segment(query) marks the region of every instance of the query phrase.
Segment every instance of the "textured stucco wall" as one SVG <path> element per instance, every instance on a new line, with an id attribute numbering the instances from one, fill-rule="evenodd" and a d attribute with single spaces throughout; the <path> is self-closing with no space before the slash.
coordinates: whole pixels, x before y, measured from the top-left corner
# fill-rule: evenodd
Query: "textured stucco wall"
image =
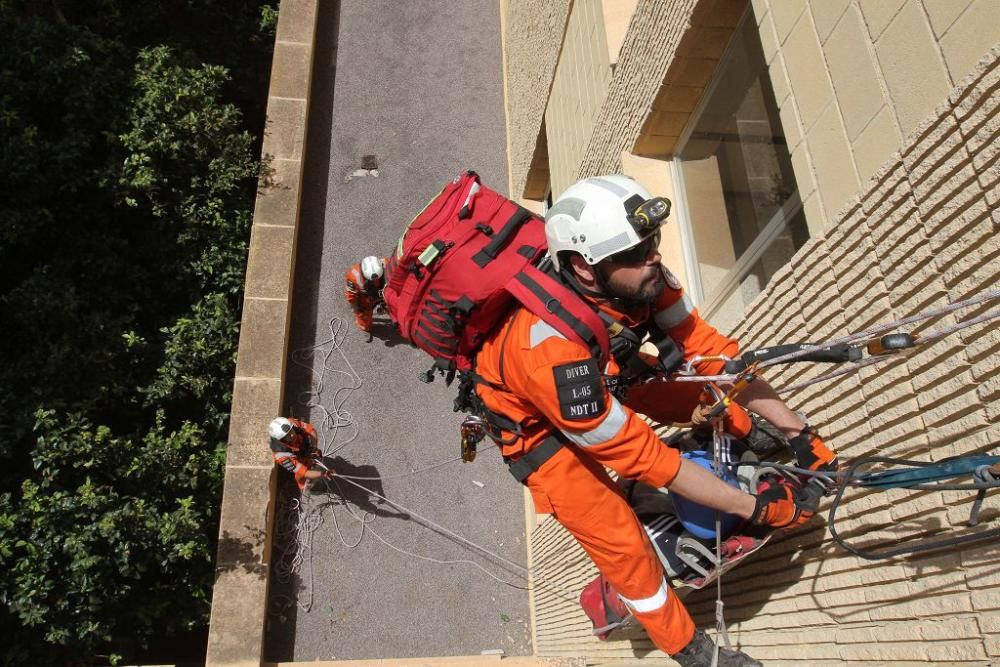
<path id="1" fill-rule="evenodd" d="M 517 198 L 523 192 L 539 133 L 541 129 L 565 29 L 571 0 L 507 0 L 500 5 L 503 12 L 506 94 L 510 172 L 510 193 Z"/>
<path id="2" fill-rule="evenodd" d="M 555 195 L 576 181 L 575 163 L 578 163 L 594 125 L 594 120 L 604 100 L 611 74 L 611 69 L 600 0 L 575 0 L 567 23 L 563 47 L 556 70 L 545 115 L 551 189 Z"/>
<path id="3" fill-rule="evenodd" d="M 637 6 L 621 49 L 619 59 L 602 106 L 595 122 L 580 164 L 576 169 L 578 177 L 621 172 L 621 153 L 633 147 L 663 82 L 664 76 L 690 23 L 697 0 L 642 0 Z"/>
<path id="4" fill-rule="evenodd" d="M 960 300 L 997 286 L 1000 255 L 1000 48 L 994 47 L 904 138 L 901 145 L 776 277 L 750 308 L 736 334 L 748 348 L 802 338 L 828 339 Z M 910 662 L 989 664 L 1000 662 L 1000 545 L 987 543 L 927 556 L 871 562 L 850 555 L 832 542 L 822 517 L 795 531 L 778 536 L 764 552 L 725 578 L 723 589 L 731 638 L 766 664 L 896 664 Z M 996 451 L 1000 442 L 1000 329 L 996 322 L 964 330 L 911 356 L 785 396 L 793 406 L 807 412 L 844 459 L 873 453 L 932 461 L 957 454 Z M 839 533 L 852 540 L 891 540 L 939 528 L 963 531 L 974 493 L 892 492 L 867 495 L 850 493 L 838 519 Z M 590 636 L 590 626 L 577 605 L 549 586 L 536 586 L 536 651 L 538 655 L 588 655 L 599 659 L 642 655 L 650 647 L 647 640 L 601 643 Z M 547 579 L 565 590 L 578 590 L 596 574 L 591 563 L 554 520 L 546 518 L 531 536 L 532 560 Z M 777 388 L 817 375 L 820 368 L 798 365 L 764 375 Z M 713 627 L 714 591 L 686 598 L 699 626 Z M 990 495 L 980 523 L 996 528 L 998 496 Z M 958 321 L 953 314 L 920 324 L 913 331 L 931 331 Z M 960 313 L 962 318 L 990 310 L 982 306 Z"/>

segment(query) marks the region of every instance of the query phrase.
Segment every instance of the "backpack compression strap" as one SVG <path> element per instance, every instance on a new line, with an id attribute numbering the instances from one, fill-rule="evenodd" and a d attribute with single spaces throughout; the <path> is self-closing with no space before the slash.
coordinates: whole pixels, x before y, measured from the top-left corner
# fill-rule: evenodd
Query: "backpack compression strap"
<path id="1" fill-rule="evenodd" d="M 528 309 L 541 318 L 568 339 L 579 341 L 600 357 L 601 367 L 605 367 L 609 360 L 609 337 L 604 324 L 592 308 L 583 301 L 581 297 L 551 275 L 529 264 L 505 286 L 506 290 Z"/>

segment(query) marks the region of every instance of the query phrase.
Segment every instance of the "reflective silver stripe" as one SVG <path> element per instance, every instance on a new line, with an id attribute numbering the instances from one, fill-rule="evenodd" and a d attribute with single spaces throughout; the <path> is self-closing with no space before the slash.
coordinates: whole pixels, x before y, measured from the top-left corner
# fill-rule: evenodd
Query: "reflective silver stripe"
<path id="1" fill-rule="evenodd" d="M 571 197 L 561 199 L 552 206 L 547 212 L 546 217 L 550 219 L 557 215 L 563 214 L 568 216 L 577 221 L 581 220 L 582 213 L 586 206 L 586 202 L 579 198 Z"/>
<path id="2" fill-rule="evenodd" d="M 540 320 L 531 326 L 529 344 L 532 349 L 537 346 L 545 340 L 552 337 L 566 338 L 564 336 L 545 321 Z"/>
<path id="3" fill-rule="evenodd" d="M 635 612 L 642 613 L 646 613 L 654 611 L 665 605 L 668 597 L 668 591 L 665 579 L 662 579 L 659 589 L 653 596 L 637 600 L 633 600 L 620 596 L 623 602 L 631 609 Z"/>
<path id="4" fill-rule="evenodd" d="M 688 295 L 684 293 L 681 299 L 670 306 L 658 312 L 655 316 L 655 321 L 659 328 L 664 331 L 678 325 L 686 319 L 691 313 L 694 307 Z"/>
<path id="5" fill-rule="evenodd" d="M 628 191 L 614 182 L 597 177 L 588 179 L 587 182 L 597 186 L 605 188 L 617 196 L 623 198 L 628 195 Z"/>
<path id="6" fill-rule="evenodd" d="M 590 251 L 593 256 L 603 258 L 635 245 L 632 241 L 628 233 L 624 231 L 611 238 L 595 244 L 590 247 Z"/>
<path id="7" fill-rule="evenodd" d="M 612 402 L 611 408 L 605 418 L 595 429 L 582 433 L 574 433 L 563 430 L 564 434 L 573 442 L 582 447 L 588 447 L 604 443 L 616 436 L 626 423 L 628 416 L 621 405 L 613 396 L 608 396 Z"/>

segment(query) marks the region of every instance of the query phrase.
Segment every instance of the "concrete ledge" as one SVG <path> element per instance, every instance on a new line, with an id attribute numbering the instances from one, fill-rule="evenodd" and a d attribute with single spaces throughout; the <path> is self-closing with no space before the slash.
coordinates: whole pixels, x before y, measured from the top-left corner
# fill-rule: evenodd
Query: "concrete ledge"
<path id="1" fill-rule="evenodd" d="M 282 0 L 277 25 L 262 154 L 270 169 L 258 188 L 245 285 L 243 313 L 230 418 L 230 428 L 206 666 L 254 666 L 261 665 L 268 600 L 269 562 L 276 486 L 273 465 L 266 447 L 266 423 L 280 412 L 283 396 L 298 223 L 318 5 L 318 0 Z"/>
<path id="2" fill-rule="evenodd" d="M 461 656 L 396 659 L 326 661 L 263 663 L 262 667 L 414 667 L 477 667 L 481 665 L 499 665 L 503 667 L 584 667 L 589 664 L 584 658 L 509 657 L 494 655 L 479 655 L 477 656 Z"/>

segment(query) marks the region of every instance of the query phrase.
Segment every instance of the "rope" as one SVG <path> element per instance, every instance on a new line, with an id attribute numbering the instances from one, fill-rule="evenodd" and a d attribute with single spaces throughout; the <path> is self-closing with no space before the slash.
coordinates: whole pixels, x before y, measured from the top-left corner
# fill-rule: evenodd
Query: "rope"
<path id="1" fill-rule="evenodd" d="M 890 322 L 873 327 L 864 331 L 816 344 L 804 346 L 800 349 L 764 362 L 759 362 L 758 369 L 791 362 L 812 352 L 837 345 L 848 344 L 872 339 L 876 336 L 908 324 L 942 316 L 961 309 L 967 308 L 1000 298 L 1000 288 L 995 288 L 971 298 L 935 308 Z M 954 325 L 924 334 L 916 342 L 916 347 L 899 351 L 909 353 L 924 345 L 932 343 L 950 334 L 965 328 L 1000 318 L 1000 310 L 994 310 L 959 322 Z M 901 358 L 898 353 L 890 355 L 871 357 L 805 382 L 780 388 L 782 392 L 794 391 L 838 376 L 858 371 L 864 367 Z M 674 375 L 660 380 L 668 382 L 733 382 L 740 378 L 740 373 L 713 375 Z"/>
<path id="2" fill-rule="evenodd" d="M 320 422 L 320 451 L 323 456 L 329 456 L 343 449 L 358 437 L 359 430 L 350 412 L 343 407 L 352 393 L 361 387 L 362 379 L 350 362 L 343 350 L 343 342 L 349 330 L 347 321 L 335 316 L 328 321 L 329 338 L 311 347 L 296 349 L 291 356 L 292 362 L 310 372 L 312 388 L 299 394 L 298 403 L 308 409 L 321 412 L 323 416 Z M 328 401 L 332 408 L 325 407 L 323 394 L 327 391 L 327 374 L 346 377 L 348 383 L 335 389 Z M 353 427 L 353 431 L 343 443 L 335 444 L 341 431 Z M 344 365 L 346 369 L 330 365 L 330 360 L 335 354 Z M 314 361 L 317 353 L 323 353 L 319 372 L 316 371 Z"/>
<path id="3" fill-rule="evenodd" d="M 877 463 L 932 470 L 960 460 L 965 457 L 953 457 L 935 462 L 874 456 L 855 458 L 843 472 L 833 473 L 809 470 L 794 466 L 765 461 L 756 462 L 748 461 L 738 464 L 777 469 L 787 473 L 824 479 L 835 485 L 837 490 L 828 515 L 828 527 L 835 542 L 849 552 L 867 560 L 884 559 L 906 554 L 919 553 L 1000 537 L 1000 528 L 947 538 L 891 549 L 865 549 L 851 545 L 836 530 L 836 514 L 842 503 L 846 488 L 855 488 L 873 491 L 882 491 L 892 488 L 903 488 L 909 490 L 950 491 L 976 491 L 977 495 L 970 514 L 968 525 L 972 527 L 977 525 L 979 512 L 987 491 L 1000 488 L 1000 478 L 992 465 L 978 465 L 971 470 L 938 471 L 945 479 L 969 475 L 974 479 L 969 483 L 927 482 L 923 483 L 906 480 L 890 485 L 873 485 L 872 473 L 858 473 L 859 469 Z M 977 457 L 995 462 L 996 457 Z M 895 472 L 889 469 L 875 475 Z M 736 464 L 724 464 L 731 468 Z"/>
<path id="4" fill-rule="evenodd" d="M 335 511 L 330 511 L 338 539 L 347 548 L 354 549 L 369 534 L 387 547 L 406 556 L 443 565 L 465 564 L 473 566 L 499 583 L 525 591 L 528 587 L 497 576 L 475 561 L 464 559 L 444 560 L 414 553 L 393 544 L 371 527 L 377 515 L 371 512 L 358 513 L 348 502 L 340 484 L 341 480 L 401 510 L 454 539 L 514 570 L 514 575 L 527 580 L 533 574 L 538 582 L 570 601 L 576 601 L 575 595 L 550 580 L 537 569 L 547 564 L 541 561 L 531 568 L 526 568 L 361 485 L 356 481 L 383 481 L 414 476 L 461 461 L 460 455 L 409 472 L 378 476 L 336 475 L 321 481 L 328 484 L 331 478 L 344 499 L 343 503 L 329 502 L 316 503 L 313 493 L 305 493 L 299 498 L 286 498 L 280 504 L 275 530 L 276 543 L 284 545 L 273 566 L 278 583 L 288 584 L 294 575 L 299 575 L 306 591 L 297 601 L 283 595 L 272 596 L 274 607 L 270 613 L 282 616 L 285 609 L 295 606 L 308 614 L 313 604 L 314 577 L 312 564 L 313 536 L 325 524 L 324 512 L 341 504 L 352 520 L 361 524 L 355 539 L 346 538 Z M 343 342 L 351 329 L 348 321 L 335 317 L 328 322 L 329 336 L 317 345 L 292 351 L 291 360 L 309 371 L 312 385 L 310 389 L 299 394 L 298 401 L 304 408 L 319 411 L 323 415 L 319 427 L 321 456 L 326 457 L 340 451 L 358 438 L 360 429 L 345 406 L 353 391 L 361 387 L 363 381 L 343 350 Z M 330 376 L 342 376 L 347 382 L 331 391 L 329 385 Z M 500 454 L 499 444 L 488 442 Z"/>
<path id="5" fill-rule="evenodd" d="M 431 527 L 443 533 L 457 541 L 517 571 L 521 577 L 527 580 L 530 575 L 539 576 L 544 583 L 570 601 L 576 601 L 576 595 L 564 589 L 557 584 L 549 581 L 531 568 L 524 567 L 472 541 L 418 513 L 407 507 L 365 487 L 345 477 L 344 481 L 382 500 Z M 390 547 L 405 554 L 434 562 L 446 564 L 457 563 L 465 563 L 473 565 L 498 582 L 524 590 L 527 588 L 517 586 L 511 582 L 500 579 L 473 561 L 467 560 L 441 561 L 427 557 L 419 556 L 385 543 Z"/>
<path id="6" fill-rule="evenodd" d="M 717 667 L 721 647 L 731 650 L 732 646 L 729 638 L 724 616 L 724 604 L 721 585 L 722 575 L 718 574 L 716 578 L 716 595 L 715 608 L 716 636 L 711 663 L 711 667 Z M 714 420 L 713 429 L 713 466 L 721 480 L 723 474 L 721 456 L 724 436 L 722 431 L 723 419 L 720 415 Z M 716 564 L 717 569 L 722 567 L 722 511 L 715 510 L 715 540 Z"/>
<path id="7" fill-rule="evenodd" d="M 922 542 L 907 546 L 879 550 L 856 547 L 848 543 L 836 530 L 836 513 L 842 502 L 844 493 L 850 484 L 842 481 L 837 490 L 828 517 L 828 527 L 832 537 L 842 548 L 859 557 L 868 560 L 885 559 L 901 555 L 926 552 L 1000 537 L 1000 528 L 992 529 L 954 537 Z M 875 463 L 885 463 L 891 465 L 913 465 L 928 466 L 932 463 L 885 457 L 871 456 L 857 459 L 851 463 L 844 475 L 844 480 L 858 480 L 857 470 L 861 467 Z M 987 488 L 995 488 L 1000 486 L 1000 480 L 990 480 L 977 469 L 974 473 L 977 481 L 976 487 L 983 496 Z M 920 485 L 942 490 L 943 485 Z M 972 524 L 975 517 L 975 513 L 969 518 Z"/>
<path id="8" fill-rule="evenodd" d="M 959 330 L 995 319 L 1000 318 L 1000 310 L 996 310 L 959 322 L 954 325 L 923 334 L 917 339 L 915 347 L 901 350 L 893 354 L 869 357 L 859 362 L 854 362 L 850 367 L 835 370 L 812 379 L 781 388 L 780 391 L 788 392 L 795 391 L 838 376 L 856 372 L 861 368 L 889 361 L 897 361 L 916 352 L 920 347 L 931 344 Z"/>

